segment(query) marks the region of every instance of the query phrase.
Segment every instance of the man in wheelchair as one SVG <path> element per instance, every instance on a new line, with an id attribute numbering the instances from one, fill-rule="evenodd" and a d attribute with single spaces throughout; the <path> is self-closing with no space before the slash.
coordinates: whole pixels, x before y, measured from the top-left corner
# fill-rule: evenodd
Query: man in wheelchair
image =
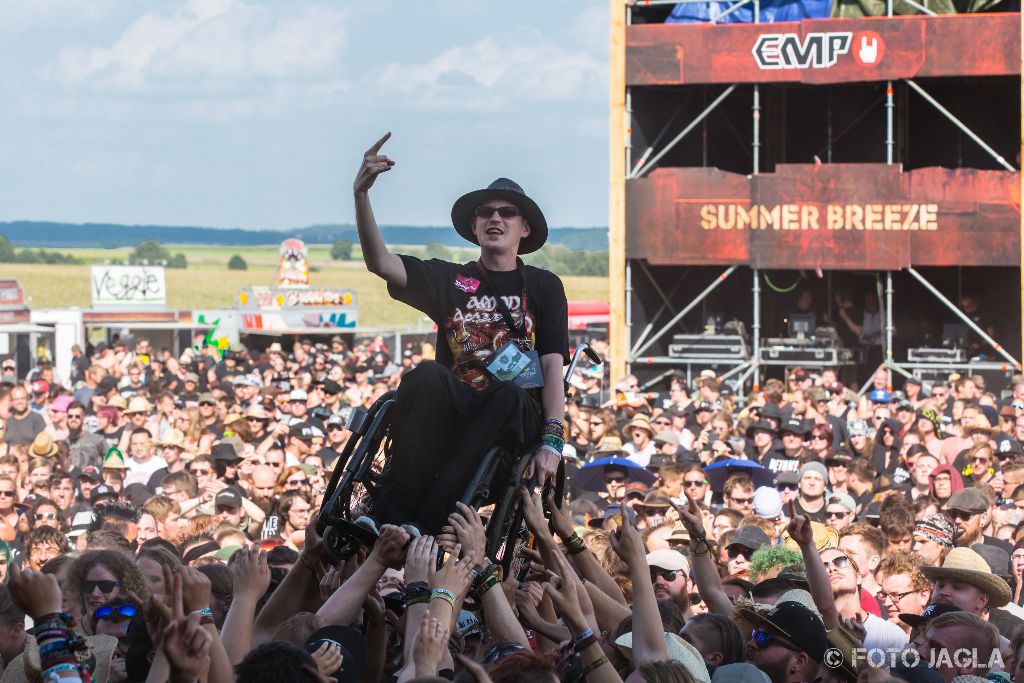
<path id="1" fill-rule="evenodd" d="M 547 239 L 547 224 L 540 207 L 515 183 L 502 177 L 485 189 L 466 193 L 455 202 L 451 214 L 455 231 L 481 248 L 478 260 L 463 264 L 392 254 L 380 235 L 368 194 L 378 176 L 394 167 L 394 162 L 380 152 L 390 133 L 367 150 L 354 183 L 356 222 L 365 263 L 370 271 L 387 281 L 389 296 L 424 312 L 438 325 L 437 362 L 424 362 L 402 377 L 395 406 L 393 456 L 384 480 L 374 497 L 372 514 L 356 519 L 356 524 L 374 532 L 384 523 L 403 526 L 412 533 L 439 533 L 471 478 L 480 460 L 492 446 L 502 445 L 514 453 L 536 448 L 525 474 L 543 486 L 553 478 L 561 458 L 565 404 L 561 369 L 568 361 L 567 301 L 561 280 L 552 272 L 525 265 L 517 256 L 537 251 Z"/>

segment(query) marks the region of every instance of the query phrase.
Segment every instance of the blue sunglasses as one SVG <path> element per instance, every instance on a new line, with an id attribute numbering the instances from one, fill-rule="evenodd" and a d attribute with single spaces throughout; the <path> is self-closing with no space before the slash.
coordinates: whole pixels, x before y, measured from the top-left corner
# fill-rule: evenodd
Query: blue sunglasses
<path id="1" fill-rule="evenodd" d="M 102 619 L 111 618 L 115 613 L 122 617 L 131 618 L 135 616 L 138 610 L 136 606 L 127 604 L 114 607 L 110 606 L 102 606 L 96 609 L 95 615 L 97 619 Z"/>
<path id="2" fill-rule="evenodd" d="M 757 649 L 762 649 L 768 647 L 773 643 L 790 650 L 795 648 L 790 644 L 766 630 L 754 628 L 751 635 L 751 640 Z"/>

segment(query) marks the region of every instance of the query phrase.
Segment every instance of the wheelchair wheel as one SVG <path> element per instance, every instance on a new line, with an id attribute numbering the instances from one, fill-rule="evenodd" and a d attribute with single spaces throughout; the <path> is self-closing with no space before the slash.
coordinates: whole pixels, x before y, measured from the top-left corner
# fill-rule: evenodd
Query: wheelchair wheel
<path id="1" fill-rule="evenodd" d="M 372 504 L 377 488 L 382 482 L 391 462 L 392 448 L 390 413 L 394 406 L 395 392 L 391 391 L 383 395 L 367 410 L 355 410 L 348 424 L 353 434 L 338 458 L 326 491 L 317 522 L 317 529 L 323 538 L 328 551 L 336 560 L 351 557 L 361 544 L 372 545 L 376 537 L 351 523 L 357 518 L 372 511 Z"/>
<path id="2" fill-rule="evenodd" d="M 520 456 L 510 469 L 506 485 L 497 497 L 494 508 L 486 529 L 486 554 L 493 559 L 502 569 L 506 578 L 522 563 L 518 555 L 520 550 L 529 540 L 529 532 L 525 527 L 520 494 L 520 484 L 531 459 L 532 453 Z"/>

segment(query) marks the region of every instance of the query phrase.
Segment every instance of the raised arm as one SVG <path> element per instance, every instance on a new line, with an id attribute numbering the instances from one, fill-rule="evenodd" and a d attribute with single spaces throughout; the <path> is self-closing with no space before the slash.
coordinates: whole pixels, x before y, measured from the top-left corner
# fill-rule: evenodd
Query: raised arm
<path id="1" fill-rule="evenodd" d="M 713 546 L 708 542 L 700 509 L 685 490 L 686 505 L 677 508 L 682 522 L 689 533 L 692 553 L 692 578 L 698 589 L 699 594 L 711 612 L 728 617 L 732 613 L 733 605 L 722 588 L 721 581 L 717 570 L 715 556 L 711 551 Z"/>
<path id="2" fill-rule="evenodd" d="M 381 235 L 375 219 L 369 196 L 369 191 L 378 176 L 394 167 L 395 162 L 379 152 L 391 135 L 390 131 L 379 140 L 365 153 L 354 183 L 355 211 L 356 224 L 364 261 L 369 271 L 398 287 L 405 287 L 407 283 L 407 276 L 404 264 L 397 255 L 390 253 Z"/>
<path id="3" fill-rule="evenodd" d="M 789 511 L 790 520 L 787 531 L 800 548 L 806 569 L 809 591 L 822 616 L 822 620 L 826 628 L 831 630 L 841 625 L 839 614 L 835 604 L 834 594 L 825 568 L 813 539 L 813 532 L 810 521 L 806 516 L 797 514 L 794 501 L 789 502 Z"/>

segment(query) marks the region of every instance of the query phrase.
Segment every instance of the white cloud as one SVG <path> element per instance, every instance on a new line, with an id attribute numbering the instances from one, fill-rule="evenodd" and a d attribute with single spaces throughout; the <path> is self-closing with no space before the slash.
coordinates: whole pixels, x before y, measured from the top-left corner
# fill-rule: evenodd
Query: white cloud
<path id="1" fill-rule="evenodd" d="M 345 39 L 346 11 L 336 8 L 296 3 L 259 5 L 239 0 L 189 0 L 170 10 L 149 12 L 132 21 L 109 47 L 64 47 L 58 52 L 53 75 L 66 85 L 126 95 L 171 94 L 180 97 L 229 94 L 248 84 L 259 83 L 262 87 L 279 82 L 307 83 L 321 89 L 325 83 L 336 83 Z"/>
<path id="2" fill-rule="evenodd" d="M 407 96 L 411 103 L 432 107 L 449 107 L 477 110 L 489 110 L 503 108 L 518 102 L 566 102 L 593 98 L 596 91 L 599 100 L 605 94 L 601 87 L 607 65 L 584 51 L 567 49 L 529 28 L 520 28 L 498 35 L 486 37 L 470 45 L 448 48 L 426 63 L 390 64 L 375 76 L 375 82 L 383 91 Z"/>

